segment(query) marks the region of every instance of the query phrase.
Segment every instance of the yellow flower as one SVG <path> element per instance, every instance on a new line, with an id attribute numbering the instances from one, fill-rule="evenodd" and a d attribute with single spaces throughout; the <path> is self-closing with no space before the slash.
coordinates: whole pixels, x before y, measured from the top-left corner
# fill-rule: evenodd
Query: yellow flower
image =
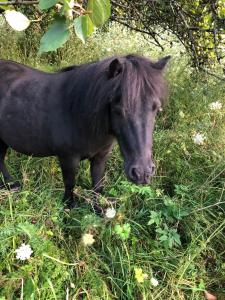
<path id="1" fill-rule="evenodd" d="M 136 279 L 138 283 L 143 283 L 144 281 L 144 280 L 148 278 L 148 274 L 142 272 L 144 271 L 140 268 L 136 268 L 134 269 L 135 273 L 135 279 Z"/>
<path id="2" fill-rule="evenodd" d="M 156 189 L 156 196 L 158 197 L 162 196 L 163 192 L 164 191 L 160 189 Z"/>

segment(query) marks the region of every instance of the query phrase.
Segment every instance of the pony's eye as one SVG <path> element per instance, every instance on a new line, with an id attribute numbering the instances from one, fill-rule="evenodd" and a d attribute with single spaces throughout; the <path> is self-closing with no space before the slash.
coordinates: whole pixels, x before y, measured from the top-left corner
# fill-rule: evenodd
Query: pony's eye
<path id="1" fill-rule="evenodd" d="M 115 104 L 119 104 L 121 101 L 121 96 L 120 98 L 119 96 L 115 98 L 114 101 Z"/>
<path id="2" fill-rule="evenodd" d="M 115 109 L 114 112 L 115 115 L 119 117 L 122 117 L 123 116 L 123 112 L 119 109 Z"/>

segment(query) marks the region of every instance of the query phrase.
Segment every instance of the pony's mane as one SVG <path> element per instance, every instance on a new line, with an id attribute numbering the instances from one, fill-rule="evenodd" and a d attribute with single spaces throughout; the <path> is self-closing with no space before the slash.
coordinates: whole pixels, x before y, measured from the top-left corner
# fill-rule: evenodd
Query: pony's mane
<path id="1" fill-rule="evenodd" d="M 74 83 L 69 86 L 76 86 L 76 91 L 74 90 L 75 95 L 80 95 L 78 100 L 79 104 L 76 104 L 76 110 L 79 106 L 82 113 L 93 122 L 101 122 L 100 120 L 106 116 L 105 110 L 106 104 L 107 104 L 119 90 L 122 96 L 122 106 L 125 113 L 127 112 L 131 113 L 135 111 L 137 101 L 159 101 L 164 104 L 166 97 L 166 85 L 162 75 L 162 71 L 157 68 L 154 62 L 144 57 L 136 55 L 128 55 L 124 56 L 114 56 L 98 62 L 94 62 L 77 66 L 69 66 L 59 71 L 62 72 L 66 72 L 70 71 L 70 79 Z M 116 59 L 122 64 L 122 69 L 120 73 L 114 77 L 109 79 L 109 67 L 111 62 Z"/>
<path id="2" fill-rule="evenodd" d="M 101 108 L 110 97 L 109 96 L 116 92 L 119 87 L 122 95 L 122 105 L 125 112 L 131 112 L 135 110 L 137 101 L 154 101 L 154 99 L 158 99 L 162 105 L 165 103 L 167 91 L 166 84 L 162 75 L 162 71 L 156 68 L 154 62 L 144 57 L 136 55 L 128 55 L 126 56 L 115 56 L 96 63 L 90 64 L 90 66 L 93 66 L 94 71 L 91 78 L 89 90 L 87 97 L 92 99 L 91 103 L 88 104 L 92 106 L 91 109 L 95 111 Z M 109 64 L 116 58 L 122 65 L 122 72 L 110 80 L 106 77 L 109 71 Z"/>
<path id="3" fill-rule="evenodd" d="M 60 72 L 66 72 L 74 70 L 79 68 L 79 66 L 75 65 L 71 65 L 73 66 L 68 66 L 63 68 L 58 71 L 58 72 L 62 73 Z"/>

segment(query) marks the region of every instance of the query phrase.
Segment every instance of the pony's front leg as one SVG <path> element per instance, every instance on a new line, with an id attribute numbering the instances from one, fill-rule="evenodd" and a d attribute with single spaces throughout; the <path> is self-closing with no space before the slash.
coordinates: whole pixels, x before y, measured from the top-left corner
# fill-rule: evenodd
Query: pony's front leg
<path id="1" fill-rule="evenodd" d="M 73 190 L 75 185 L 75 177 L 77 169 L 78 169 L 79 163 L 80 160 L 76 157 L 59 157 L 59 160 L 62 172 L 65 189 L 64 198 L 63 196 L 63 201 L 66 205 L 67 207 L 71 209 L 75 207 L 76 205 L 73 194 Z"/>
<path id="2" fill-rule="evenodd" d="M 93 201 L 93 208 L 96 214 L 102 214 L 102 209 L 98 201 L 98 196 L 101 192 L 102 194 L 103 186 L 103 178 L 105 169 L 105 165 L 108 157 L 109 151 L 105 152 L 103 152 L 99 153 L 90 160 L 91 164 L 91 166 L 90 171 L 91 169 L 92 187 L 94 192 Z"/>
<path id="3" fill-rule="evenodd" d="M 0 172 L 1 172 L 3 176 L 4 182 L 0 179 L 0 189 L 2 188 L 6 188 L 10 190 L 17 191 L 21 190 L 20 189 L 20 185 L 18 181 L 15 182 L 9 173 L 5 165 L 4 161 L 6 154 L 8 146 L 1 140 L 0 141 Z"/>

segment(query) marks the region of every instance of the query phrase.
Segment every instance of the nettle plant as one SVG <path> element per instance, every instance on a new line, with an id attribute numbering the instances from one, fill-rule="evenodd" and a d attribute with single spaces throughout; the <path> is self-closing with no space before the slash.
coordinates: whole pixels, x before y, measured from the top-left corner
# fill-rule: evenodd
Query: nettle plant
<path id="1" fill-rule="evenodd" d="M 112 197 L 121 197 L 122 195 L 126 198 L 137 197 L 139 200 L 142 199 L 142 203 L 146 203 L 146 211 L 150 210 L 150 215 L 148 215 L 146 225 L 150 227 L 151 231 L 156 239 L 156 242 L 166 249 L 181 246 L 181 238 L 179 230 L 180 224 L 190 213 L 190 208 L 184 205 L 184 203 L 190 196 L 190 187 L 185 185 L 175 185 L 174 196 L 172 197 L 165 194 L 163 190 L 154 188 L 150 186 L 138 186 L 123 180 L 118 183 L 116 188 L 111 188 L 109 192 Z M 131 228 L 129 223 L 115 225 L 114 233 L 123 240 L 129 239 Z"/>
<path id="2" fill-rule="evenodd" d="M 183 218 L 189 214 L 188 210 L 184 208 L 181 208 L 180 204 L 176 200 L 164 195 L 162 206 L 160 210 L 155 210 L 150 212 L 150 216 L 148 224 L 150 226 L 154 226 L 156 237 L 160 244 L 161 244 L 166 248 L 172 248 L 173 246 L 177 246 L 181 245 L 180 235 L 178 231 L 178 227 L 179 223 Z"/>
<path id="3" fill-rule="evenodd" d="M 14 6 L 9 3 L 12 1 L 0 1 L 0 9 L 5 11 L 3 14 L 8 24 L 15 30 L 22 31 L 28 28 L 32 22 L 38 22 L 42 20 L 42 15 L 45 15 L 47 11 L 50 18 L 50 25 L 47 32 L 42 37 L 40 43 L 39 53 L 54 51 L 63 45 L 70 37 L 73 31 L 76 35 L 85 44 L 86 39 L 94 33 L 95 29 L 102 26 L 107 21 L 110 16 L 111 12 L 110 0 L 90 0 L 86 1 L 82 0 L 78 1 L 72 0 L 47 0 L 31 1 L 26 4 L 31 4 L 38 5 L 37 9 L 42 12 L 40 19 L 31 20 L 21 12 L 15 10 Z M 6 6 L 7 2 L 10 4 Z M 23 2 L 19 3 L 23 5 Z"/>

